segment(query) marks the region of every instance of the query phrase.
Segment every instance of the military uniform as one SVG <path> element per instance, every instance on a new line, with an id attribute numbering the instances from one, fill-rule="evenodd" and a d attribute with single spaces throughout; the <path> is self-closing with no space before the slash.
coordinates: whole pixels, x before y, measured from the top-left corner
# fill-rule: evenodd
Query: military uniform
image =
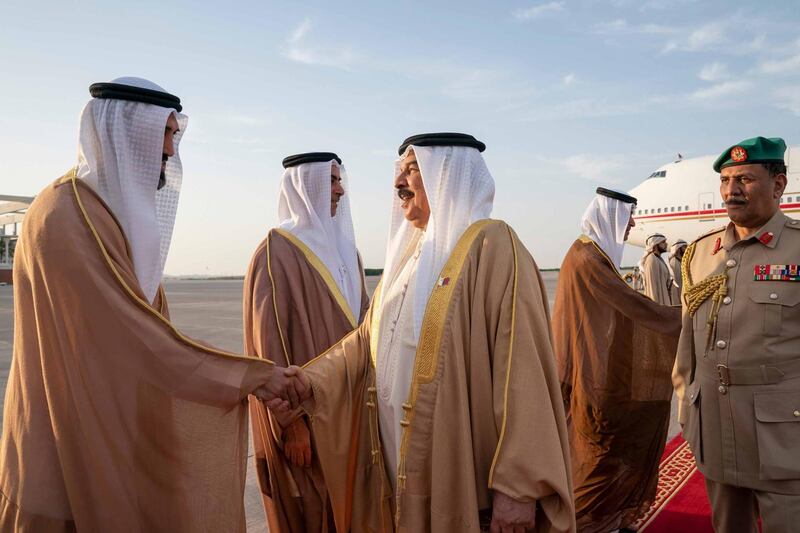
<path id="1" fill-rule="evenodd" d="M 705 234 L 688 248 L 683 259 L 683 326 L 672 380 L 680 400 L 679 417 L 684 437 L 690 444 L 699 469 L 705 476 L 717 531 L 755 531 L 755 517 L 760 514 L 765 531 L 800 531 L 800 266 L 800 221 L 791 219 L 778 210 L 768 222 L 748 239 L 737 240 L 733 224 Z"/>
<path id="2" fill-rule="evenodd" d="M 684 435 L 692 446 L 700 470 L 711 479 L 762 490 L 800 494 L 800 275 L 768 275 L 757 274 L 770 268 L 777 271 L 800 261 L 800 223 L 778 211 L 762 229 L 747 240 L 736 241 L 733 225 L 707 234 L 693 244 L 694 249 L 687 267 L 694 282 L 727 272 L 727 294 L 720 298 L 715 331 L 707 322 L 715 302 L 713 296 L 704 301 L 691 317 L 684 305 L 683 327 L 676 363 L 674 381 L 681 381 L 682 410 L 680 421 L 685 424 Z M 764 279 L 776 277 L 796 280 Z"/>

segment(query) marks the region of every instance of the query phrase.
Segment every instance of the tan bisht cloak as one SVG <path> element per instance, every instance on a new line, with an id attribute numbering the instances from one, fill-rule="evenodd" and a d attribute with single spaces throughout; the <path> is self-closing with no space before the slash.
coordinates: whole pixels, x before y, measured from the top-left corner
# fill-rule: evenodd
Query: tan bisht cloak
<path id="1" fill-rule="evenodd" d="M 362 303 L 358 318 L 354 316 L 327 268 L 306 245 L 293 234 L 274 228 L 257 249 L 249 267 L 244 286 L 244 329 L 245 351 L 248 355 L 274 359 L 279 366 L 303 365 L 341 339 L 361 322 L 369 304 L 369 297 L 362 282 Z M 284 454 L 281 426 L 270 415 L 261 401 L 251 395 L 250 409 L 257 474 L 270 530 L 278 532 L 329 532 L 327 494 L 318 462 L 314 454 L 311 468 L 295 467 Z"/>
<path id="2" fill-rule="evenodd" d="M 652 253 L 648 253 L 645 257 L 643 261 L 644 291 L 646 296 L 657 303 L 664 305 L 679 305 L 679 301 L 672 302 L 671 297 L 670 288 L 672 284 L 669 269 L 664 261 L 658 256 Z"/>
<path id="3" fill-rule="evenodd" d="M 605 532 L 632 524 L 636 517 L 648 508 L 655 494 L 658 464 L 665 444 L 669 420 L 672 391 L 671 375 L 680 329 L 680 309 L 659 305 L 633 290 L 622 279 L 610 260 L 590 238 L 582 236 L 569 250 L 561 267 L 553 318 L 554 342 L 569 425 L 576 513 L 579 530 Z"/>
<path id="4" fill-rule="evenodd" d="M 393 495 L 382 458 L 376 402 L 375 378 L 377 337 L 380 302 L 375 302 L 361 327 L 305 367 L 315 393 L 309 409 L 319 457 L 328 487 L 338 531 L 479 532 L 479 511 L 491 509 L 492 490 L 522 501 L 537 501 L 536 531 L 574 531 L 574 520 L 566 427 L 552 349 L 547 299 L 535 261 L 504 222 L 485 220 L 470 225 L 454 248 L 429 299 L 421 328 L 404 422 L 397 476 L 399 494 Z"/>
<path id="5" fill-rule="evenodd" d="M 27 213 L 14 264 L 15 316 L 14 352 L 6 396 L 0 457 L 0 531 L 47 533 L 69 531 L 94 532 L 198 532 L 245 531 L 243 499 L 248 444 L 246 395 L 267 379 L 275 366 L 264 360 L 233 355 L 207 347 L 184 336 L 169 322 L 162 289 L 154 306 L 147 303 L 135 277 L 128 244 L 113 214 L 89 187 L 75 178 L 74 171 L 41 192 Z"/>

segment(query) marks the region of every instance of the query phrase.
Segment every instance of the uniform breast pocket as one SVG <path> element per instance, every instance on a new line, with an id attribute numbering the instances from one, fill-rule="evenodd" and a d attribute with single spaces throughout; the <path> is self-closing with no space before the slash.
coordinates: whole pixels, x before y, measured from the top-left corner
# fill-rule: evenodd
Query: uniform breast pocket
<path id="1" fill-rule="evenodd" d="M 754 398 L 758 451 L 760 466 L 760 479 L 767 480 L 800 479 L 800 454 L 797 447 L 800 442 L 800 392 L 770 391 L 772 392 L 754 392 Z"/>
<path id="2" fill-rule="evenodd" d="M 800 282 L 773 281 L 771 282 L 757 282 L 748 288 L 748 295 L 751 300 L 760 305 L 760 311 L 764 335 L 769 336 L 777 336 L 781 334 L 782 326 L 785 322 L 792 322 L 800 319 Z"/>

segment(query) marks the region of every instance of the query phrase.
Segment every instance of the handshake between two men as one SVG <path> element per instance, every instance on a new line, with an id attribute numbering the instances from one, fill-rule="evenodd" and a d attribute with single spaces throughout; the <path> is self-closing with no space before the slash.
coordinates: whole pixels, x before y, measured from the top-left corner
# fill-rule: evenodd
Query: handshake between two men
<path id="1" fill-rule="evenodd" d="M 251 393 L 263 401 L 272 411 L 282 412 L 299 407 L 301 403 L 311 398 L 313 393 L 309 379 L 300 367 L 293 365 L 285 368 L 274 365 L 269 380 Z"/>

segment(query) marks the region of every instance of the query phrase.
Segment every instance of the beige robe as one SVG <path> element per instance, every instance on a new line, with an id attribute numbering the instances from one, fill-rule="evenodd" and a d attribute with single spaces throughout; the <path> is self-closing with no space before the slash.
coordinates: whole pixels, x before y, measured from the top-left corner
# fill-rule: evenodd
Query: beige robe
<path id="1" fill-rule="evenodd" d="M 639 515 L 648 509 L 655 496 L 658 467 L 665 443 L 669 421 L 672 386 L 670 377 L 681 326 L 679 309 L 658 305 L 629 287 L 619 275 L 613 263 L 590 238 L 583 236 L 571 246 L 561 267 L 553 316 L 554 345 L 568 418 L 577 522 L 581 532 L 606 532 L 631 525 Z"/>
<path id="2" fill-rule="evenodd" d="M 648 253 L 643 260 L 643 267 L 642 272 L 644 279 L 644 291 L 646 296 L 657 303 L 668 306 L 673 304 L 670 296 L 671 277 L 666 263 L 658 256 L 652 253 Z M 674 305 L 679 305 L 679 302 L 674 302 Z"/>
<path id="3" fill-rule="evenodd" d="M 504 222 L 485 220 L 469 226 L 455 246 L 428 301 L 415 359 L 412 384 L 408 395 L 397 476 L 399 493 L 393 495 L 387 478 L 376 413 L 375 361 L 381 302 L 374 302 L 364 324 L 328 351 L 305 366 L 315 393 L 307 408 L 312 414 L 312 425 L 322 468 L 328 485 L 338 531 L 479 532 L 479 512 L 491 508 L 493 490 L 521 501 L 537 502 L 536 531 L 574 531 L 574 521 L 566 428 L 552 348 L 547 300 L 535 261 Z"/>
<path id="4" fill-rule="evenodd" d="M 245 354 L 274 359 L 279 366 L 302 365 L 341 339 L 361 322 L 369 304 L 369 297 L 362 281 L 362 303 L 355 318 L 339 289 L 323 263 L 296 236 L 274 228 L 256 250 L 244 282 L 244 332 Z M 327 492 L 319 465 L 314 456 L 311 468 L 295 467 L 284 454 L 282 429 L 260 400 L 251 395 L 250 408 L 257 476 L 270 530 L 277 532 L 325 532 L 330 530 L 327 515 Z"/>
<path id="5" fill-rule="evenodd" d="M 681 298 L 680 298 L 682 286 L 681 265 L 681 259 L 674 257 L 669 257 L 669 264 L 671 272 L 672 281 L 670 285 L 670 297 L 671 305 L 681 305 Z"/>
<path id="6" fill-rule="evenodd" d="M 41 191 L 27 213 L 14 264 L 15 320 L 14 352 L 6 396 L 0 452 L 0 531 L 47 533 L 69 531 L 94 532 L 138 532 L 145 531 L 196 532 L 245 531 L 243 499 L 248 441 L 245 397 L 269 377 L 274 367 L 270 362 L 222 352 L 186 338 L 168 320 L 162 289 L 154 306 L 147 304 L 135 276 L 128 243 L 112 213 L 88 186 L 76 179 L 74 171 Z"/>

